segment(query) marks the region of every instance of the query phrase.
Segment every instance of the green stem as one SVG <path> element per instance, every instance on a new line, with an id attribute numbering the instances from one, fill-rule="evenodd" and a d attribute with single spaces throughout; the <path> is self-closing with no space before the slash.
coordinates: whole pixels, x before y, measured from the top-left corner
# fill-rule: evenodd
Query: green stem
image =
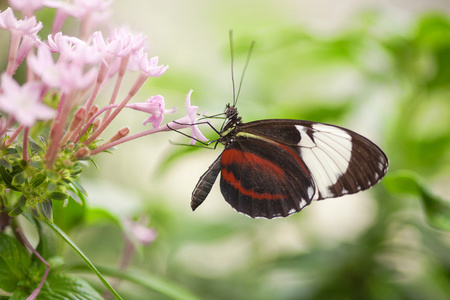
<path id="1" fill-rule="evenodd" d="M 101 274 L 98 270 L 88 258 L 70 239 L 59 227 L 54 224 L 47 221 L 47 224 L 61 236 L 72 248 L 85 262 L 88 266 L 97 276 L 109 290 L 116 298 L 122 300 L 121 296 L 117 293 L 114 289 L 106 280 Z"/>

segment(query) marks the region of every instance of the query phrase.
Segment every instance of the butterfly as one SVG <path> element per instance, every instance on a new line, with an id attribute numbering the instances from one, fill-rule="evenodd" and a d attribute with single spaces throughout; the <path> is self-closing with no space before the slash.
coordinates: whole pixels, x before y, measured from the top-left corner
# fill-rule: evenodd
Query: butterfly
<path id="1" fill-rule="evenodd" d="M 225 111 L 225 122 L 216 142 L 225 145 L 224 150 L 200 178 L 192 194 L 191 207 L 193 211 L 206 199 L 220 172 L 220 186 L 221 192 L 226 201 L 237 211 L 253 218 L 268 218 L 285 217 L 300 211 L 313 201 L 343 196 L 365 190 L 379 182 L 388 170 L 388 159 L 382 150 L 370 140 L 355 132 L 335 125 L 303 120 L 279 119 L 261 120 L 243 123 L 236 107 L 236 100 L 233 83 L 233 105 L 227 104 Z"/>

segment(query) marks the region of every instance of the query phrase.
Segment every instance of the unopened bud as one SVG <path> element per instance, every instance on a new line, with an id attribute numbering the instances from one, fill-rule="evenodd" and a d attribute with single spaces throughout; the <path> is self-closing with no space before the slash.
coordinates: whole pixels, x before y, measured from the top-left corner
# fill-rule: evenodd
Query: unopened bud
<path id="1" fill-rule="evenodd" d="M 87 120 L 91 119 L 93 115 L 97 113 L 99 109 L 97 105 L 93 105 L 90 109 L 87 117 Z"/>
<path id="2" fill-rule="evenodd" d="M 93 123 L 92 131 L 95 132 L 100 125 L 101 125 L 102 121 L 102 119 L 100 118 L 96 118 Z"/>
<path id="3" fill-rule="evenodd" d="M 121 129 L 106 143 L 110 143 L 118 140 L 128 135 L 130 131 L 131 130 L 127 127 L 125 127 Z"/>
<path id="4" fill-rule="evenodd" d="M 89 152 L 88 148 L 84 147 L 79 149 L 78 149 L 76 153 L 75 152 L 75 157 L 76 159 L 80 159 L 85 157 L 87 156 Z"/>
<path id="5" fill-rule="evenodd" d="M 71 132 L 81 123 L 79 122 L 83 122 L 86 116 L 86 109 L 82 107 L 76 111 L 73 119 L 70 125 L 69 130 Z"/>

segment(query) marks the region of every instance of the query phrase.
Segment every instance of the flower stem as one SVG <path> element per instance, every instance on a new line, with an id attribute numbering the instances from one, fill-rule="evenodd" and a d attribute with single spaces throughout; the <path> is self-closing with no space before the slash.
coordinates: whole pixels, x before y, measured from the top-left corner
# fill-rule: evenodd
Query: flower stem
<path id="1" fill-rule="evenodd" d="M 118 94 L 119 89 L 121 85 L 123 77 L 126 70 L 126 66 L 128 65 L 129 58 L 129 54 L 125 57 L 121 58 L 120 66 L 116 81 L 114 88 L 113 93 L 111 97 L 109 105 L 110 104 L 114 104 Z M 110 112 L 111 111 L 107 111 L 105 115 L 105 117 L 104 121 L 105 121 L 109 118 Z"/>
<path id="2" fill-rule="evenodd" d="M 46 267 L 44 274 L 39 285 L 32 293 L 28 298 L 27 296 L 27 300 L 32 300 L 36 299 L 40 292 L 48 276 L 50 270 L 50 266 L 48 262 L 37 252 L 29 242 L 23 233 L 20 227 L 16 227 L 16 231 L 19 235 L 22 241 L 32 252 Z"/>
<path id="3" fill-rule="evenodd" d="M 102 282 L 105 286 L 116 298 L 121 300 L 122 298 L 106 280 L 85 254 L 82 252 L 60 228 L 54 224 L 47 221 L 47 224 L 59 235 L 66 241 L 69 245 L 85 262 L 88 266 L 97 276 Z"/>
<path id="4" fill-rule="evenodd" d="M 8 140 L 6 143 L 6 146 L 9 146 L 15 139 L 20 133 L 24 127 L 23 125 L 20 125 L 13 134 Z"/>
<path id="5" fill-rule="evenodd" d="M 70 114 L 72 107 L 72 102 L 74 95 L 73 91 L 67 94 L 63 93 L 60 100 L 57 111 L 57 115 L 51 127 L 50 134 L 50 141 L 49 146 L 45 155 L 45 164 L 47 169 L 51 169 L 57 157 L 58 152 L 61 141 L 67 120 Z"/>
<path id="6" fill-rule="evenodd" d="M 124 99 L 119 105 L 111 114 L 101 125 L 94 133 L 94 134 L 85 141 L 84 144 L 87 145 L 91 144 L 106 128 L 133 97 L 142 86 L 148 77 L 144 74 L 146 73 L 141 73 L 135 82 L 127 95 Z"/>
<path id="7" fill-rule="evenodd" d="M 15 71 L 14 67 L 20 43 L 20 38 L 19 34 L 15 33 L 16 32 L 11 31 L 9 52 L 7 68 L 6 69 L 6 73 L 11 76 L 15 73 Z"/>
<path id="8" fill-rule="evenodd" d="M 29 127 L 25 127 L 24 133 L 23 135 L 23 139 L 22 156 L 23 160 L 28 161 L 28 143 Z"/>
<path id="9" fill-rule="evenodd" d="M 90 151 L 89 155 L 94 155 L 106 150 L 117 145 L 148 135 L 160 132 L 166 131 L 170 131 L 173 129 L 171 129 L 166 125 L 160 127 L 151 129 L 138 133 L 128 136 L 112 142 L 108 143 L 106 143 L 95 149 L 91 151 Z"/>

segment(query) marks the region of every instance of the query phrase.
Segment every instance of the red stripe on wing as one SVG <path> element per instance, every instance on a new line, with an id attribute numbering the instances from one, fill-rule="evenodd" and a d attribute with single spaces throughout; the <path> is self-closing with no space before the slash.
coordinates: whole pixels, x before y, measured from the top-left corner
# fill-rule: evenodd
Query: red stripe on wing
<path id="1" fill-rule="evenodd" d="M 285 171 L 279 166 L 255 154 L 248 152 L 244 152 L 240 150 L 236 149 L 229 149 L 225 151 L 224 150 L 221 161 L 222 165 L 227 165 L 236 164 L 240 165 L 244 164 L 245 165 L 249 165 L 257 170 L 261 172 L 269 172 L 275 175 L 273 177 L 284 178 L 285 176 Z"/>
<path id="2" fill-rule="evenodd" d="M 222 179 L 229 183 L 230 184 L 243 195 L 248 196 L 254 199 L 265 200 L 278 200 L 287 198 L 287 195 L 282 194 L 258 193 L 252 190 L 247 189 L 242 186 L 239 180 L 235 177 L 233 173 L 225 169 L 222 169 L 221 173 Z"/>
<path id="3" fill-rule="evenodd" d="M 277 145 L 283 148 L 293 156 L 299 164 L 305 173 L 306 174 L 310 174 L 310 172 L 306 166 L 303 161 L 299 156 L 299 155 L 295 153 L 292 149 L 283 144 L 281 144 Z"/>

